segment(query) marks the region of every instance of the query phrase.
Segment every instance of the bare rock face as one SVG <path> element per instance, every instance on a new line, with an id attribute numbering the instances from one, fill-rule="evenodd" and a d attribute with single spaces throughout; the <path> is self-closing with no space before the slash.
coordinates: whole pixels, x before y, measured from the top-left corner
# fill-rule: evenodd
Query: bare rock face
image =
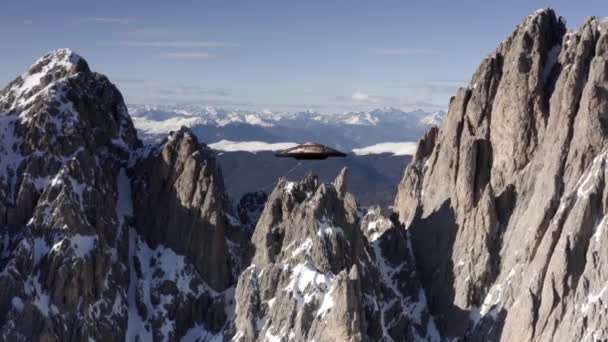
<path id="1" fill-rule="evenodd" d="M 447 337 L 464 337 L 468 340 L 541 341 L 601 340 L 608 338 L 604 304 L 608 266 L 602 260 L 608 256 L 601 247 L 606 210 L 604 178 L 608 120 L 608 22 L 591 17 L 577 31 L 567 31 L 563 20 L 551 10 L 541 10 L 526 18 L 496 50 L 482 62 L 467 88 L 461 89 L 451 101 L 448 116 L 440 130 L 431 130 L 419 143 L 417 154 L 404 175 L 395 204 L 400 221 L 407 225 L 422 284 L 426 292 L 430 311 L 436 318 L 441 333 Z"/>
<path id="2" fill-rule="evenodd" d="M 223 205 L 225 198 L 221 176 L 206 148 L 192 139 L 186 130 L 174 135 L 174 139 L 152 149 L 142 147 L 119 92 L 107 78 L 91 71 L 84 59 L 65 48 L 47 54 L 0 92 L 0 338 L 6 341 L 98 341 L 172 340 L 194 335 L 208 339 L 221 335 L 229 327 L 234 279 L 223 233 L 228 221 Z M 173 224 L 174 231 L 161 227 L 159 223 Z M 184 238 L 178 242 L 169 232 Z M 211 261 L 216 272 L 209 271 Z"/>
<path id="3" fill-rule="evenodd" d="M 281 181 L 269 197 L 252 238 L 254 253 L 252 263 L 240 276 L 235 292 L 236 308 L 234 341 L 258 341 L 291 339 L 297 341 L 354 341 L 387 340 L 412 341 L 416 339 L 439 340 L 432 318 L 427 313 L 424 293 L 417 278 L 407 232 L 398 224 L 382 217 L 378 211 L 370 212 L 361 222 L 354 197 L 345 191 L 344 170 L 334 184 L 322 184 L 312 175 L 297 183 Z"/>
<path id="4" fill-rule="evenodd" d="M 134 219 L 141 235 L 153 246 L 163 244 L 180 254 L 191 256 L 199 272 L 211 287 L 220 291 L 230 286 L 231 278 L 225 235 L 226 223 L 227 201 L 221 173 L 217 165 L 212 151 L 207 147 L 200 144 L 195 136 L 188 129 L 184 128 L 170 135 L 165 142 L 156 147 L 134 167 L 134 191 L 138 194 L 134 202 Z"/>

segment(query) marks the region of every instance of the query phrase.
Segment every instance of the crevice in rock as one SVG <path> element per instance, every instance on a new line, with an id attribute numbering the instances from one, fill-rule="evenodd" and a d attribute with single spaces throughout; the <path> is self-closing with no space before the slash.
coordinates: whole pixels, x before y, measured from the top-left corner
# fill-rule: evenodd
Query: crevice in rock
<path id="1" fill-rule="evenodd" d="M 462 133 L 465 124 L 466 116 L 466 110 L 472 93 L 470 89 L 466 89 L 464 95 L 462 112 L 459 113 L 460 117 L 456 129 L 456 145 L 455 149 L 457 153 L 456 152 L 455 160 L 454 177 L 452 183 L 454 187 L 457 183 L 459 173 L 461 149 Z"/>
<path id="2" fill-rule="evenodd" d="M 568 273 L 570 280 L 564 278 L 564 282 L 571 285 L 564 287 L 564 297 L 568 296 L 571 290 L 575 290 L 586 267 L 587 259 L 587 253 L 595 230 L 599 223 L 597 217 L 604 217 L 603 208 L 601 201 L 601 195 L 592 195 L 585 210 L 585 217 L 579 232 L 579 236 L 571 243 L 570 237 L 568 237 L 566 249 L 566 258 Z M 605 188 L 605 181 L 602 177 L 599 187 L 601 189 Z"/>
<path id="3" fill-rule="evenodd" d="M 532 304 L 532 312 L 533 314 L 531 328 L 531 340 L 533 340 L 537 330 L 537 324 L 539 317 L 539 311 L 540 307 L 541 299 L 534 294 L 530 288 L 528 291 L 528 295 L 530 296 Z"/>
<path id="4" fill-rule="evenodd" d="M 517 203 L 517 192 L 515 186 L 512 184 L 508 184 L 505 188 L 502 193 L 495 198 L 495 203 L 498 222 L 502 224 L 502 225 L 507 226 Z"/>
<path id="5" fill-rule="evenodd" d="M 489 260 L 488 264 L 490 268 L 488 272 L 488 284 L 493 284 L 497 280 L 501 270 L 502 258 L 501 254 L 503 243 L 503 239 L 505 231 L 508 226 L 510 219 L 517 202 L 517 193 L 514 184 L 509 184 L 503 191 L 501 194 L 494 198 L 494 208 L 496 215 L 496 229 L 495 234 L 486 236 L 486 243 L 488 247 L 489 256 Z M 487 291 L 483 295 L 485 299 Z"/>
<path id="6" fill-rule="evenodd" d="M 541 105 L 540 112 L 546 124 L 550 113 L 550 99 L 552 96 L 558 79 L 562 70 L 562 66 L 559 59 L 563 46 L 563 40 L 567 32 L 567 29 L 565 23 L 560 17 L 556 21 L 552 21 L 548 32 L 549 36 L 545 42 L 545 49 L 543 49 L 541 57 L 543 61 L 543 66 L 541 69 L 541 74 L 543 91 L 540 103 Z"/>
<path id="7" fill-rule="evenodd" d="M 493 157 L 493 153 L 491 143 L 487 140 L 477 140 L 473 143 L 476 153 L 475 166 L 473 180 L 473 206 L 476 207 L 482 195 L 485 188 L 489 184 Z"/>
<path id="8" fill-rule="evenodd" d="M 490 130 L 492 117 L 491 116 L 494 100 L 498 89 L 502 80 L 503 73 L 503 69 L 504 57 L 500 53 L 496 53 L 493 59 L 493 63 L 491 65 L 491 74 L 490 85 L 486 89 L 486 98 L 492 100 L 486 101 L 485 105 L 483 109 L 483 115 L 480 116 L 480 122 L 483 118 L 487 118 L 488 124 L 488 128 L 485 139 L 489 139 L 490 135 Z"/>

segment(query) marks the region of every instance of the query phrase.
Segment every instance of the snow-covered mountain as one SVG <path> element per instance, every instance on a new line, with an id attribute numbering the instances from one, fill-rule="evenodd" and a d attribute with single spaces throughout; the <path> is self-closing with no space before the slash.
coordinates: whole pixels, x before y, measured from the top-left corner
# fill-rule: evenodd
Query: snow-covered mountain
<path id="1" fill-rule="evenodd" d="M 0 341 L 169 341 L 195 332 L 197 338 L 206 339 L 231 325 L 228 320 L 239 264 L 238 243 L 229 239 L 232 212 L 223 187 L 223 180 L 212 151 L 199 143 L 193 135 L 185 129 L 175 133 L 161 143 L 145 146 L 140 141 L 119 91 L 106 77 L 90 70 L 86 61 L 66 48 L 52 52 L 35 62 L 29 70 L 0 91 L 0 242 Z"/>
<path id="2" fill-rule="evenodd" d="M 441 126 L 445 118 L 446 114 L 446 113 L 442 111 L 438 111 L 433 113 L 432 113 L 421 119 L 420 122 L 422 125 L 433 126 Z"/>
<path id="3" fill-rule="evenodd" d="M 152 121 L 162 123 L 156 127 L 175 124 L 181 119 L 190 120 L 196 120 L 196 124 L 223 126 L 238 123 L 264 127 L 271 127 L 292 122 L 298 122 L 302 120 L 311 120 L 319 123 L 335 125 L 351 125 L 374 126 L 387 123 L 398 123 L 423 126 L 440 124 L 445 116 L 445 112 L 441 111 L 431 113 L 420 110 L 412 111 L 405 111 L 398 108 L 390 107 L 381 108 L 370 111 L 334 113 L 321 113 L 313 111 L 287 112 L 264 110 L 258 111 L 234 109 L 227 109 L 208 106 L 183 105 L 177 106 L 130 105 L 129 110 L 135 121 Z"/>
<path id="4" fill-rule="evenodd" d="M 376 340 L 408 335 L 437 338 L 437 330 L 425 306 L 411 258 L 411 249 L 391 248 L 394 242 L 405 248 L 408 239 L 400 225 L 374 215 L 362 222 L 355 198 L 347 192 L 345 171 L 332 183 L 323 184 L 313 175 L 298 183 L 281 182 L 269 196 L 259 193 L 242 198 L 236 214 L 228 200 L 222 172 L 213 151 L 199 141 L 186 126 L 157 141 L 141 142 L 118 89 L 104 76 L 90 70 L 86 61 L 68 49 L 60 49 L 47 54 L 0 92 L 0 289 L 0 341 L 266 341 L 280 333 L 279 327 L 292 337 L 314 336 L 319 341 L 334 334 L 337 340 L 349 340 L 343 331 L 352 318 L 358 320 L 353 333 Z M 369 220 L 376 233 L 373 239 L 362 233 Z M 295 317 L 299 311 L 308 312 L 295 323 L 281 317 Z M 408 287 L 399 287 L 393 273 L 408 281 Z M 366 298 L 354 309 L 351 304 L 355 298 Z M 258 229 L 257 218 L 264 220 L 264 229 Z M 285 246 L 274 239 L 285 235 Z M 366 332 L 366 324 L 374 325 L 374 331 Z M 328 280 L 323 288 L 317 287 L 324 278 Z M 279 252 L 281 256 L 264 257 Z"/>
<path id="5" fill-rule="evenodd" d="M 144 138 L 152 139 L 161 137 L 184 126 L 191 128 L 204 143 L 211 144 L 224 140 L 241 142 L 246 141 L 255 141 L 273 143 L 316 141 L 347 150 L 388 142 L 417 141 L 430 127 L 440 125 L 445 116 L 444 112 L 428 113 L 420 110 L 407 112 L 396 108 L 388 107 L 371 111 L 324 114 L 312 111 L 294 112 L 277 112 L 267 111 L 229 110 L 220 108 L 199 106 L 187 106 L 175 107 L 142 105 L 129 107 L 135 126 Z"/>

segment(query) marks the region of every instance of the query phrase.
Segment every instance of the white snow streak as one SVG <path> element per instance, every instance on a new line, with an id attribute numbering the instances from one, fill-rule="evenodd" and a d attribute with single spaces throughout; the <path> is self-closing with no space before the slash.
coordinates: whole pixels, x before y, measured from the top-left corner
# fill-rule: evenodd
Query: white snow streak
<path id="1" fill-rule="evenodd" d="M 342 228 L 333 226 L 333 225 L 330 220 L 324 217 L 322 220 L 318 221 L 319 228 L 317 232 L 317 236 L 321 237 L 326 236 L 331 236 L 335 234 L 344 234 L 344 232 Z"/>
<path id="2" fill-rule="evenodd" d="M 236 141 L 222 140 L 215 143 L 210 144 L 209 147 L 215 150 L 230 152 L 239 151 L 243 151 L 255 153 L 255 152 L 268 151 L 275 151 L 287 149 L 296 146 L 297 144 L 292 142 L 270 143 L 258 141 Z"/>
<path id="3" fill-rule="evenodd" d="M 366 147 L 354 149 L 353 148 L 352 152 L 357 155 L 363 155 L 378 154 L 387 153 L 392 154 L 396 156 L 405 155 L 414 155 L 416 151 L 417 146 L 417 142 L 386 142 L 382 143 L 373 145 Z"/>

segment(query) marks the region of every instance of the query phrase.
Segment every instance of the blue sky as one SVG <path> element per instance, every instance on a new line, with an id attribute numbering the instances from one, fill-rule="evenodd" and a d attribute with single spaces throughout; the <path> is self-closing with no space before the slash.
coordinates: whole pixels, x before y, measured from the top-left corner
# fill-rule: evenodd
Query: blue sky
<path id="1" fill-rule="evenodd" d="M 4 1 L 0 15 L 0 40 L 3 46 L 0 61 L 0 84 L 4 85 L 21 73 L 41 55 L 56 48 L 67 47 L 82 55 L 94 70 L 106 74 L 121 90 L 128 103 L 179 104 L 198 104 L 237 108 L 250 108 L 293 111 L 309 109 L 325 112 L 368 109 L 376 107 L 392 106 L 408 109 L 420 108 L 429 110 L 446 108 L 449 98 L 458 86 L 466 83 L 483 57 L 492 51 L 525 16 L 537 9 L 550 6 L 567 19 L 569 28 L 577 27 L 589 15 L 608 16 L 608 0 L 568 1 L 387 1 L 339 0 L 313 1 L 82 1 Z"/>

